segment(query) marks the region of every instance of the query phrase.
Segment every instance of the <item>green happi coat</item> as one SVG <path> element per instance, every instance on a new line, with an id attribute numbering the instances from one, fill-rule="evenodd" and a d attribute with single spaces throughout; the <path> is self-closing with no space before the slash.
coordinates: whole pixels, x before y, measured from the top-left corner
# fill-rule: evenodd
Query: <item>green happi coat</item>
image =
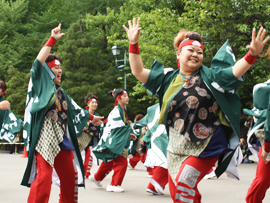
<path id="1" fill-rule="evenodd" d="M 36 59 L 33 64 L 31 71 L 31 77 L 29 82 L 26 102 L 26 106 L 24 120 L 24 130 L 23 135 L 25 147 L 28 154 L 28 161 L 26 169 L 21 184 L 25 186 L 30 186 L 35 179 L 36 172 L 35 157 L 35 149 L 43 123 L 45 115 L 50 107 L 56 100 L 55 93 L 55 85 L 54 81 L 55 75 L 51 70 L 46 63 L 43 65 Z M 63 89 L 62 89 L 67 101 L 68 107 L 67 116 L 68 122 L 68 126 L 66 132 L 69 139 L 75 150 L 73 150 L 74 159 L 78 169 L 81 170 L 82 182 L 78 182 L 79 186 L 84 186 L 84 170 L 83 163 L 79 149 L 78 144 L 77 138 L 80 134 L 89 119 L 90 115 L 88 111 L 83 109 L 77 105 L 75 101 L 68 96 Z"/>
<path id="2" fill-rule="evenodd" d="M 148 149 L 147 153 L 147 157 L 144 164 L 145 166 L 150 167 L 159 166 L 164 168 L 167 169 L 167 155 L 168 137 L 167 132 L 165 128 L 165 125 L 156 123 L 158 121 L 160 114 L 160 109 L 159 104 L 155 104 L 155 105 L 148 107 L 146 116 L 135 124 L 134 128 L 138 128 L 143 127 L 146 125 L 148 126 L 148 130 L 146 134 L 141 138 L 145 143 Z"/>
<path id="3" fill-rule="evenodd" d="M 106 163 L 118 157 L 118 156 L 123 154 L 124 149 L 128 146 L 129 146 L 130 140 L 129 135 L 130 135 L 132 131 L 131 127 L 126 123 L 128 123 L 123 110 L 120 105 L 118 103 L 110 113 L 105 127 L 103 133 L 102 137 L 101 137 L 97 146 L 92 150 L 95 155 L 97 158 L 102 160 Z"/>
<path id="4" fill-rule="evenodd" d="M 0 140 L 3 140 L 7 142 L 12 143 L 17 134 L 21 129 L 23 126 L 23 122 L 20 118 L 13 114 L 14 113 L 10 110 L 0 110 L 0 121 L 1 131 Z M 4 101 L 3 97 L 1 95 L 0 100 L 0 102 Z"/>
<path id="5" fill-rule="evenodd" d="M 220 119 L 224 127 L 228 140 L 228 144 L 231 151 L 225 156 L 220 158 L 219 166 L 215 171 L 218 178 L 225 170 L 226 170 L 234 155 L 238 148 L 240 133 L 240 99 L 237 90 L 238 86 L 245 80 L 242 77 L 236 78 L 233 73 L 232 68 L 235 63 L 235 58 L 229 43 L 228 39 L 216 54 L 211 63 L 211 69 L 203 65 L 199 70 L 202 78 L 215 97 L 221 109 L 220 114 Z M 200 154 L 205 148 L 210 141 L 211 137 L 202 144 L 198 145 L 192 143 L 186 140 L 183 136 L 179 136 L 179 132 L 175 132 L 169 128 L 166 122 L 168 113 L 169 105 L 174 96 L 180 91 L 184 82 L 178 70 L 166 72 L 163 64 L 155 60 L 153 63 L 149 77 L 147 82 L 144 86 L 153 94 L 157 95 L 159 97 L 159 101 L 161 108 L 161 112 L 158 124 L 165 124 L 170 138 L 169 140 L 167 157 L 168 159 L 168 168 L 172 178 L 175 178 L 181 164 L 188 156 L 199 156 Z M 236 168 L 237 164 L 231 164 L 235 166 L 233 170 L 234 175 L 233 176 L 238 179 L 238 172 Z M 239 159 L 234 161 L 239 163 Z"/>

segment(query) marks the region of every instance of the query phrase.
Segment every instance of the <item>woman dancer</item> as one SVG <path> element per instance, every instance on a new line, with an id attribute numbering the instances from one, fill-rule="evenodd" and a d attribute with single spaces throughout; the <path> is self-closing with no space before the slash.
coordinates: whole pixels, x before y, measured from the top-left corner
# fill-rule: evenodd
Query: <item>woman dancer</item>
<path id="1" fill-rule="evenodd" d="M 114 170 L 111 183 L 107 187 L 106 191 L 113 192 L 124 192 L 124 190 L 121 186 L 127 169 L 127 157 L 128 153 L 125 147 L 129 146 L 130 138 L 136 141 L 136 136 L 133 134 L 131 134 L 132 129 L 129 125 L 129 122 L 125 107 L 129 102 L 129 98 L 126 90 L 122 89 L 117 89 L 109 92 L 108 94 L 114 96 L 115 102 L 114 109 L 110 113 L 108 117 L 107 123 L 102 136 L 97 146 L 93 149 L 93 153 L 95 154 L 97 158 L 103 160 L 97 172 L 88 178 L 93 182 L 95 182 L 98 187 L 102 187 L 101 181 L 109 174 L 111 170 Z"/>
<path id="2" fill-rule="evenodd" d="M 84 150 L 85 152 L 84 167 L 85 173 L 85 177 L 87 178 L 91 175 L 90 171 L 92 167 L 93 163 L 93 158 L 91 154 L 91 150 L 90 147 L 93 148 L 96 146 L 99 140 L 100 132 L 100 126 L 96 126 L 94 125 L 90 122 L 89 121 L 87 125 L 83 130 L 83 132 L 89 134 L 92 138 L 88 145 L 87 146 Z M 96 111 L 96 110 L 98 106 L 98 97 L 92 93 L 88 93 L 85 99 L 85 103 L 87 103 L 87 105 L 84 109 L 88 109 L 89 113 L 95 115 L 95 116 L 99 116 L 99 115 Z"/>
<path id="3" fill-rule="evenodd" d="M 88 111 L 82 109 L 71 99 L 59 85 L 61 81 L 62 71 L 61 66 L 62 62 L 60 58 L 54 54 L 50 54 L 51 49 L 55 44 L 57 40 L 64 36 L 64 33 L 61 33 L 61 23 L 57 28 L 52 29 L 51 36 L 47 42 L 42 48 L 32 66 L 25 111 L 24 132 L 25 146 L 28 153 L 28 164 L 21 184 L 27 186 L 31 186 L 28 198 L 28 203 L 45 203 L 49 202 L 53 170 L 54 168 L 60 180 L 60 203 L 73 203 L 78 202 L 78 186 L 84 186 L 84 172 L 82 160 L 78 145 L 77 138 L 89 119 L 94 123 L 98 125 L 102 117 L 90 115 Z"/>
<path id="4" fill-rule="evenodd" d="M 150 70 L 143 67 L 143 63 L 140 55 L 138 43 L 140 30 L 140 18 L 137 22 L 134 17 L 133 22 L 128 21 L 129 27 L 123 26 L 127 33 L 130 44 L 129 49 L 129 59 L 133 75 L 151 92 L 158 95 L 161 109 L 161 112 L 158 124 L 165 124 L 169 135 L 169 139 L 167 156 L 168 162 L 168 168 L 170 175 L 169 180 L 169 184 L 171 196 L 174 202 L 201 202 L 201 195 L 198 190 L 197 185 L 218 159 L 222 159 L 227 151 L 231 151 L 228 147 L 228 141 L 235 139 L 239 143 L 240 131 L 240 100 L 237 92 L 237 88 L 243 81 L 242 75 L 250 68 L 270 37 L 265 38 L 266 30 L 261 27 L 256 38 L 256 30 L 253 28 L 251 45 L 246 46 L 249 50 L 247 55 L 235 63 L 235 60 L 228 42 L 223 45 L 212 61 L 210 69 L 202 65 L 203 57 L 203 46 L 201 36 L 197 33 L 180 30 L 174 41 L 174 46 L 177 50 L 176 54 L 179 70 L 172 71 L 165 73 L 163 64 L 155 60 Z M 215 169 L 220 175 L 227 167 L 225 166 L 223 170 L 220 168 Z M 225 156 L 230 160 L 232 156 Z"/>

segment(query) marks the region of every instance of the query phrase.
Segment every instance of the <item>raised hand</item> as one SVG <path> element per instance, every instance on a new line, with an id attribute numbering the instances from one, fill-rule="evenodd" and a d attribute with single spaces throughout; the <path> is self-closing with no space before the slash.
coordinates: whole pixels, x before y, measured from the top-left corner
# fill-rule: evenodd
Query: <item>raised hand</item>
<path id="1" fill-rule="evenodd" d="M 55 38 L 57 40 L 61 38 L 61 37 L 65 35 L 65 33 L 61 33 L 61 23 L 59 23 L 58 27 L 55 28 L 51 30 L 51 36 Z"/>
<path id="2" fill-rule="evenodd" d="M 263 27 L 261 27 L 256 37 L 256 30 L 257 29 L 253 28 L 252 35 L 252 39 L 251 44 L 246 46 L 247 49 L 249 49 L 250 53 L 252 56 L 256 56 L 260 54 L 263 49 L 265 45 L 268 41 L 269 40 L 269 36 L 268 35 L 265 39 L 266 31 Z"/>
<path id="3" fill-rule="evenodd" d="M 137 23 L 136 20 L 136 18 L 133 18 L 133 23 L 131 23 L 131 20 L 128 21 L 129 27 L 128 29 L 124 24 L 123 27 L 127 33 L 128 38 L 130 43 L 133 44 L 134 44 L 138 43 L 139 39 L 139 34 L 141 29 L 140 24 L 140 18 L 137 19 Z"/>

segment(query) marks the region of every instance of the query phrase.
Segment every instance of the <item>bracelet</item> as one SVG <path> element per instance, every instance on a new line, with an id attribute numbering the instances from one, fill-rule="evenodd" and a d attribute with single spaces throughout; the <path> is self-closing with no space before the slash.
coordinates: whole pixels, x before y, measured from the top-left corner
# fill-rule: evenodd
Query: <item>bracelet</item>
<path id="1" fill-rule="evenodd" d="M 138 43 L 134 44 L 131 44 L 130 42 L 129 47 L 129 53 L 134 53 L 140 55 L 140 52 Z"/>
<path id="2" fill-rule="evenodd" d="M 270 151 L 270 142 L 268 142 L 264 141 L 264 148 L 265 152 L 269 153 Z"/>
<path id="3" fill-rule="evenodd" d="M 253 63 L 254 65 L 254 63 L 257 58 L 257 56 L 252 56 L 249 51 L 248 52 L 244 57 L 244 58 L 247 62 L 248 63 L 252 65 Z"/>
<path id="4" fill-rule="evenodd" d="M 54 37 L 50 36 L 50 37 L 43 47 L 49 46 L 53 47 L 55 44 L 56 43 L 56 39 Z"/>
<path id="5" fill-rule="evenodd" d="M 94 116 L 93 114 L 90 114 L 89 120 L 93 120 Z"/>

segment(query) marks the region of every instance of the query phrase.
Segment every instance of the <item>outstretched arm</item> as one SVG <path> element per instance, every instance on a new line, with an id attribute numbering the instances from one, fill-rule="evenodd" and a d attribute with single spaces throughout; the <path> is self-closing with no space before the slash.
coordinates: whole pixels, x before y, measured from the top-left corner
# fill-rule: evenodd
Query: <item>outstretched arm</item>
<path id="1" fill-rule="evenodd" d="M 256 58 L 261 52 L 263 50 L 264 46 L 268 41 L 269 40 L 269 36 L 268 35 L 265 39 L 266 30 L 262 27 L 261 27 L 256 37 L 256 30 L 257 29 L 253 28 L 252 35 L 252 40 L 250 45 L 246 45 L 248 46 L 245 48 L 249 49 L 249 53 L 244 57 L 238 61 L 236 63 L 233 67 L 233 74 L 234 74 L 236 78 L 238 78 L 245 74 L 247 72 L 254 62 Z"/>
<path id="2" fill-rule="evenodd" d="M 138 80 L 145 84 L 147 81 L 151 70 L 143 68 L 143 63 L 140 54 L 136 53 L 131 53 L 133 52 L 129 51 L 129 60 L 132 73 Z M 128 38 L 130 43 L 130 51 L 134 46 L 138 46 L 139 37 L 140 29 L 141 31 L 140 23 L 140 19 L 139 17 L 136 23 L 136 18 L 133 18 L 133 22 L 132 24 L 130 20 L 128 21 L 129 27 L 128 29 L 124 24 L 123 27 L 127 33 Z"/>
<path id="3" fill-rule="evenodd" d="M 37 58 L 40 62 L 43 66 L 45 62 L 45 61 L 50 53 L 52 46 L 54 46 L 55 42 L 63 36 L 66 34 L 62 33 L 61 32 L 61 23 L 59 23 L 58 27 L 55 28 L 51 30 L 51 36 L 47 43 L 43 46 L 38 55 Z"/>

